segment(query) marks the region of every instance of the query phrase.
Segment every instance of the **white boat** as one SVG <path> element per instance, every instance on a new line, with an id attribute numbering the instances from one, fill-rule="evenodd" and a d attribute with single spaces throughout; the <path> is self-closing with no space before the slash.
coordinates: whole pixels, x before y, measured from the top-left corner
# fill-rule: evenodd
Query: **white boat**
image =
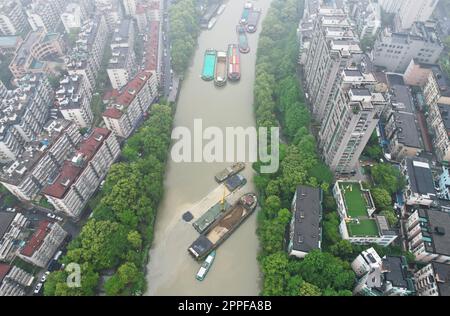
<path id="1" fill-rule="evenodd" d="M 217 18 L 215 17 L 213 17 L 208 24 L 208 29 L 212 29 L 212 28 L 215 24 L 217 22 Z"/>
<path id="2" fill-rule="evenodd" d="M 217 12 L 217 16 L 218 15 L 222 14 L 226 7 L 225 3 L 224 5 L 223 3 L 219 8 Z"/>
<path id="3" fill-rule="evenodd" d="M 216 255 L 216 251 L 214 249 L 207 257 L 200 268 L 196 276 L 196 279 L 200 281 L 203 281 L 207 274 L 214 260 Z"/>

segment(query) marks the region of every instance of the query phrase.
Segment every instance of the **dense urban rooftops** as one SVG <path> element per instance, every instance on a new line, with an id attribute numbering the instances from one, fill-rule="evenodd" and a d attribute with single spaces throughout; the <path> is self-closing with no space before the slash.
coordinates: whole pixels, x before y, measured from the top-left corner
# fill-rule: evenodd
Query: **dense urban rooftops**
<path id="1" fill-rule="evenodd" d="M 425 248 L 427 252 L 440 254 L 450 256 L 450 213 L 434 210 L 429 210 L 419 209 L 419 217 L 421 222 L 422 236 L 423 241 L 424 239 Z"/>

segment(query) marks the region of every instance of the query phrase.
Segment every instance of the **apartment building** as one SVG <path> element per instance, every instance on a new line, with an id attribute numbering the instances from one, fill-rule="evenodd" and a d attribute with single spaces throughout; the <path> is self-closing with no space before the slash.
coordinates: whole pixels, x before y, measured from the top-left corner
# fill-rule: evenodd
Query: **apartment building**
<path id="1" fill-rule="evenodd" d="M 442 173 L 439 177 L 439 186 L 438 195 L 440 199 L 450 200 L 450 172 L 448 167 L 444 166 L 442 168 Z"/>
<path id="2" fill-rule="evenodd" d="M 52 72 L 48 59 L 64 56 L 65 48 L 61 35 L 57 33 L 48 33 L 43 29 L 39 29 L 36 31 L 29 32 L 25 39 L 17 48 L 13 58 L 8 67 L 15 78 L 19 78 L 24 76 L 29 73 L 42 73 L 40 72 L 48 73 Z"/>
<path id="3" fill-rule="evenodd" d="M 375 43 L 372 55 L 374 65 L 385 68 L 387 72 L 404 73 L 412 59 L 416 59 L 418 62 L 432 64 L 437 61 L 443 49 L 443 45 L 438 35 L 435 22 L 427 21 L 429 22 L 415 22 L 408 31 L 394 32 L 386 28 L 379 35 Z"/>
<path id="4" fill-rule="evenodd" d="M 57 28 L 61 21 L 60 16 L 64 4 L 64 0 L 35 0 L 27 6 L 26 11 L 27 18 L 32 30 L 36 31 L 41 28 L 46 30 L 48 32 L 54 32 Z"/>
<path id="5" fill-rule="evenodd" d="M 400 10 L 401 5 L 403 0 L 379 0 L 380 5 L 385 12 L 390 13 L 398 13 Z"/>
<path id="6" fill-rule="evenodd" d="M 435 64 L 428 64 L 417 62 L 419 61 L 413 58 L 404 73 L 403 78 L 406 85 L 414 86 L 422 88 L 426 85 L 429 79 L 430 74 L 435 73 L 440 73 L 440 69 L 439 65 Z"/>
<path id="7" fill-rule="evenodd" d="M 103 128 L 95 128 L 91 135 L 80 143 L 79 147 L 70 160 L 66 160 L 59 171 L 58 175 L 51 184 L 44 188 L 43 193 L 49 202 L 54 206 L 56 210 L 63 212 L 69 216 L 78 219 L 84 207 L 97 188 L 105 177 L 109 169 L 120 153 L 120 147 L 116 137 L 111 131 Z"/>
<path id="8" fill-rule="evenodd" d="M 0 263 L 0 296 L 22 296 L 26 295 L 27 288 L 31 286 L 34 280 L 35 279 L 33 275 L 20 268 L 16 266 L 12 266 Z"/>
<path id="9" fill-rule="evenodd" d="M 5 36 L 25 34 L 29 31 L 30 27 L 27 21 L 22 5 L 17 1 L 7 0 L 0 3 L 0 33 Z"/>
<path id="10" fill-rule="evenodd" d="M 103 119 L 107 128 L 112 131 L 118 136 L 126 138 L 130 135 L 144 115 L 148 110 L 150 106 L 158 95 L 158 81 L 154 71 L 141 71 L 125 86 L 111 102 L 107 109 L 103 113 Z"/>
<path id="11" fill-rule="evenodd" d="M 101 14 L 105 17 L 106 24 L 109 31 L 112 32 L 118 23 L 122 20 L 124 16 L 123 7 L 119 0 L 95 0 L 95 10 Z"/>
<path id="12" fill-rule="evenodd" d="M 82 137 L 77 126 L 72 122 L 64 120 L 53 120 L 46 123 L 44 130 L 31 141 L 27 142 L 23 145 L 23 150 L 17 157 L 17 159 L 3 166 L 0 175 L 0 182 L 13 194 L 21 200 L 29 201 L 35 199 L 40 193 L 42 189 L 51 179 L 55 177 L 64 160 L 75 150 Z"/>
<path id="13" fill-rule="evenodd" d="M 146 29 L 148 25 L 147 10 L 147 5 L 142 3 L 138 3 L 140 4 L 137 4 L 135 16 L 137 27 L 140 33 L 143 33 Z"/>
<path id="14" fill-rule="evenodd" d="M 107 68 L 107 72 L 113 89 L 119 89 L 126 85 L 136 72 L 136 60 L 134 50 L 134 22 L 130 19 L 126 19 L 121 21 L 121 22 L 114 31 L 111 42 L 112 56 L 109 61 Z"/>
<path id="15" fill-rule="evenodd" d="M 430 165 L 428 160 L 424 158 L 408 157 L 402 161 L 400 166 L 402 174 L 405 176 L 407 183 L 405 187 L 404 194 L 405 203 L 408 205 L 415 205 L 430 206 L 437 197 L 436 191 Z"/>
<path id="16" fill-rule="evenodd" d="M 400 27 L 403 29 L 408 29 L 412 27 L 416 21 L 423 22 L 428 21 L 431 17 L 439 1 L 440 0 L 403 0 L 401 1 L 397 1 L 402 3 L 398 11 L 398 17 L 400 21 Z"/>
<path id="17" fill-rule="evenodd" d="M 346 68 L 340 72 L 338 77 L 330 92 L 333 97 L 327 101 L 327 110 L 322 120 L 318 138 L 321 151 L 323 157 L 328 166 L 337 174 L 348 174 L 355 171 L 360 156 L 372 134 L 387 103 L 384 95 L 377 91 L 378 82 L 372 74 L 363 73 L 357 68 Z"/>
<path id="18" fill-rule="evenodd" d="M 338 76 L 341 71 L 352 63 L 352 54 L 362 54 L 362 52 L 358 44 L 358 39 L 356 34 L 351 27 L 351 23 L 342 9 L 320 8 L 317 14 L 313 19 L 313 28 L 310 34 L 310 39 L 308 49 L 304 49 L 305 59 L 303 68 L 306 88 L 309 100 L 313 106 L 312 110 L 314 118 L 318 121 L 323 121 L 325 116 L 330 110 L 327 104 L 331 91 Z"/>
<path id="19" fill-rule="evenodd" d="M 292 219 L 290 225 L 290 231 L 288 245 L 288 255 L 303 258 L 311 251 L 315 249 L 321 249 L 322 235 L 322 190 L 306 186 L 298 186 L 292 202 Z"/>
<path id="20" fill-rule="evenodd" d="M 28 225 L 28 220 L 20 213 L 0 212 L 0 261 L 5 262 L 10 262 L 15 257 L 18 247 L 19 243 L 22 239 L 22 235 L 23 229 Z"/>
<path id="21" fill-rule="evenodd" d="M 405 257 L 401 256 L 386 256 L 382 258 L 377 253 L 374 248 L 369 248 L 361 253 L 352 263 L 351 266 L 357 277 L 356 285 L 353 291 L 353 295 L 368 296 L 407 296 L 415 293 L 414 283 L 412 277 L 407 270 L 408 266 Z"/>
<path id="22" fill-rule="evenodd" d="M 370 191 L 363 188 L 362 183 L 357 181 L 337 181 L 333 189 L 333 194 L 338 207 L 338 213 L 341 221 L 339 227 L 340 233 L 342 238 L 352 243 L 364 245 L 365 244 L 377 244 L 383 246 L 389 246 L 397 237 L 396 232 L 391 229 L 385 217 L 380 215 L 375 214 L 376 209 Z"/>
<path id="23" fill-rule="evenodd" d="M 83 22 L 87 17 L 81 5 L 77 3 L 73 2 L 69 3 L 68 3 L 64 10 L 60 15 L 60 18 L 64 26 L 66 32 L 70 34 L 71 30 L 81 28 Z"/>
<path id="24" fill-rule="evenodd" d="M 92 94 L 94 89 L 97 76 L 100 68 L 107 39 L 108 39 L 108 31 L 104 16 L 97 16 L 83 23 L 78 36 L 75 47 L 71 49 L 71 54 L 64 59 L 67 67 L 69 75 L 82 75 L 87 78 L 89 90 L 86 92 Z"/>
<path id="25" fill-rule="evenodd" d="M 82 75 L 74 74 L 72 75 L 64 76 L 60 81 L 60 85 L 55 94 L 56 98 L 55 104 L 59 109 L 64 118 L 67 120 L 75 122 L 79 128 L 90 127 L 93 121 L 93 115 L 90 103 L 92 96 L 89 92 L 89 87 L 86 78 Z"/>
<path id="26" fill-rule="evenodd" d="M 125 14 L 130 16 L 134 16 L 136 13 L 137 0 L 122 0 L 123 5 L 125 12 Z"/>
<path id="27" fill-rule="evenodd" d="M 432 262 L 427 265 L 415 273 L 415 282 L 418 296 L 450 296 L 450 265 L 436 262 Z"/>
<path id="28" fill-rule="evenodd" d="M 349 11 L 349 15 L 353 21 L 355 21 L 358 34 L 361 39 L 363 38 L 375 36 L 378 32 L 381 27 L 381 8 L 378 2 L 374 0 L 348 0 Z"/>
<path id="29" fill-rule="evenodd" d="M 409 217 L 405 225 L 407 232 L 407 241 L 409 250 L 414 254 L 417 261 L 424 263 L 428 263 L 432 261 L 449 265 L 450 261 L 450 213 L 429 209 L 417 209 Z"/>
<path id="30" fill-rule="evenodd" d="M 428 114 L 427 121 L 432 139 L 434 150 L 439 161 L 450 161 L 450 141 L 449 137 L 450 125 L 450 119 L 449 115 L 450 107 L 450 87 L 444 74 L 439 67 L 433 67 L 431 73 L 429 73 L 428 80 L 423 88 L 423 92 L 426 104 L 428 105 Z"/>
<path id="31" fill-rule="evenodd" d="M 9 55 L 13 55 L 19 45 L 22 43 L 22 38 L 19 36 L 0 36 L 0 54 Z"/>
<path id="32" fill-rule="evenodd" d="M 16 80 L 17 88 L 6 92 L 0 100 L 0 163 L 8 163 L 18 159 L 23 150 L 24 145 L 37 137 L 42 131 L 42 127 L 48 118 L 49 110 L 53 97 L 53 92 L 49 83 L 44 75 L 28 75 Z"/>
<path id="33" fill-rule="evenodd" d="M 67 232 L 57 223 L 44 220 L 40 222 L 38 227 L 32 236 L 20 252 L 19 257 L 25 261 L 39 267 L 45 267 L 67 236 Z"/>

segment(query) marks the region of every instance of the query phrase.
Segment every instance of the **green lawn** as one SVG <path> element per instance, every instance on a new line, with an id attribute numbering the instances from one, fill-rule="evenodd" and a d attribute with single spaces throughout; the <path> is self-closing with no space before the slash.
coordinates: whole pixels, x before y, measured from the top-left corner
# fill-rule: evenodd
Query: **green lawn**
<path id="1" fill-rule="evenodd" d="M 367 205 L 365 200 L 360 189 L 359 183 L 342 183 L 341 189 L 343 193 L 345 189 L 344 197 L 347 208 L 347 215 L 353 218 L 364 217 L 368 217 L 367 209 Z M 350 191 L 348 188 L 349 184 L 352 188 Z"/>
<path id="2" fill-rule="evenodd" d="M 360 223 L 359 224 L 353 223 L 348 223 L 347 226 L 349 231 L 349 235 L 354 237 L 357 236 L 362 236 L 360 237 L 369 236 L 378 236 L 378 228 L 375 220 L 373 219 L 360 219 Z"/>

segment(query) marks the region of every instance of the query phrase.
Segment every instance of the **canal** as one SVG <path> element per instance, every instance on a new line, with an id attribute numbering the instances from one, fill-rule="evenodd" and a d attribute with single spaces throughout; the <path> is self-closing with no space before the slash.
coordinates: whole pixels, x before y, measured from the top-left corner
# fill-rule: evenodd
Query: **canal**
<path id="1" fill-rule="evenodd" d="M 237 229 L 235 233 L 218 248 L 215 261 L 205 280 L 201 283 L 194 278 L 200 266 L 189 256 L 187 249 L 198 236 L 191 224 L 182 220 L 182 214 L 218 186 L 213 176 L 231 163 L 174 163 L 169 156 L 165 182 L 165 195 L 158 211 L 153 245 L 150 251 L 150 259 L 147 269 L 148 295 L 258 295 L 260 287 L 260 274 L 257 262 L 258 242 L 256 234 L 256 214 L 254 214 Z M 210 48 L 226 51 L 228 43 L 237 43 L 236 28 L 245 0 L 231 0 L 226 2 L 227 6 L 212 29 L 203 31 L 199 37 L 198 47 L 191 66 L 186 75 L 180 92 L 174 125 L 186 127 L 193 131 L 194 119 L 203 119 L 203 128 L 210 126 L 220 127 L 224 132 L 226 127 L 245 127 L 256 126 L 252 104 L 257 41 L 262 21 L 270 4 L 270 0 L 261 0 L 253 1 L 255 8 L 263 9 L 256 33 L 248 34 L 250 53 L 241 55 L 241 80 L 237 83 L 228 83 L 224 88 L 215 88 L 212 82 L 204 82 L 200 77 L 205 49 Z M 250 181 L 240 192 L 254 191 L 251 164 L 247 162 L 247 166 L 243 174 Z"/>

